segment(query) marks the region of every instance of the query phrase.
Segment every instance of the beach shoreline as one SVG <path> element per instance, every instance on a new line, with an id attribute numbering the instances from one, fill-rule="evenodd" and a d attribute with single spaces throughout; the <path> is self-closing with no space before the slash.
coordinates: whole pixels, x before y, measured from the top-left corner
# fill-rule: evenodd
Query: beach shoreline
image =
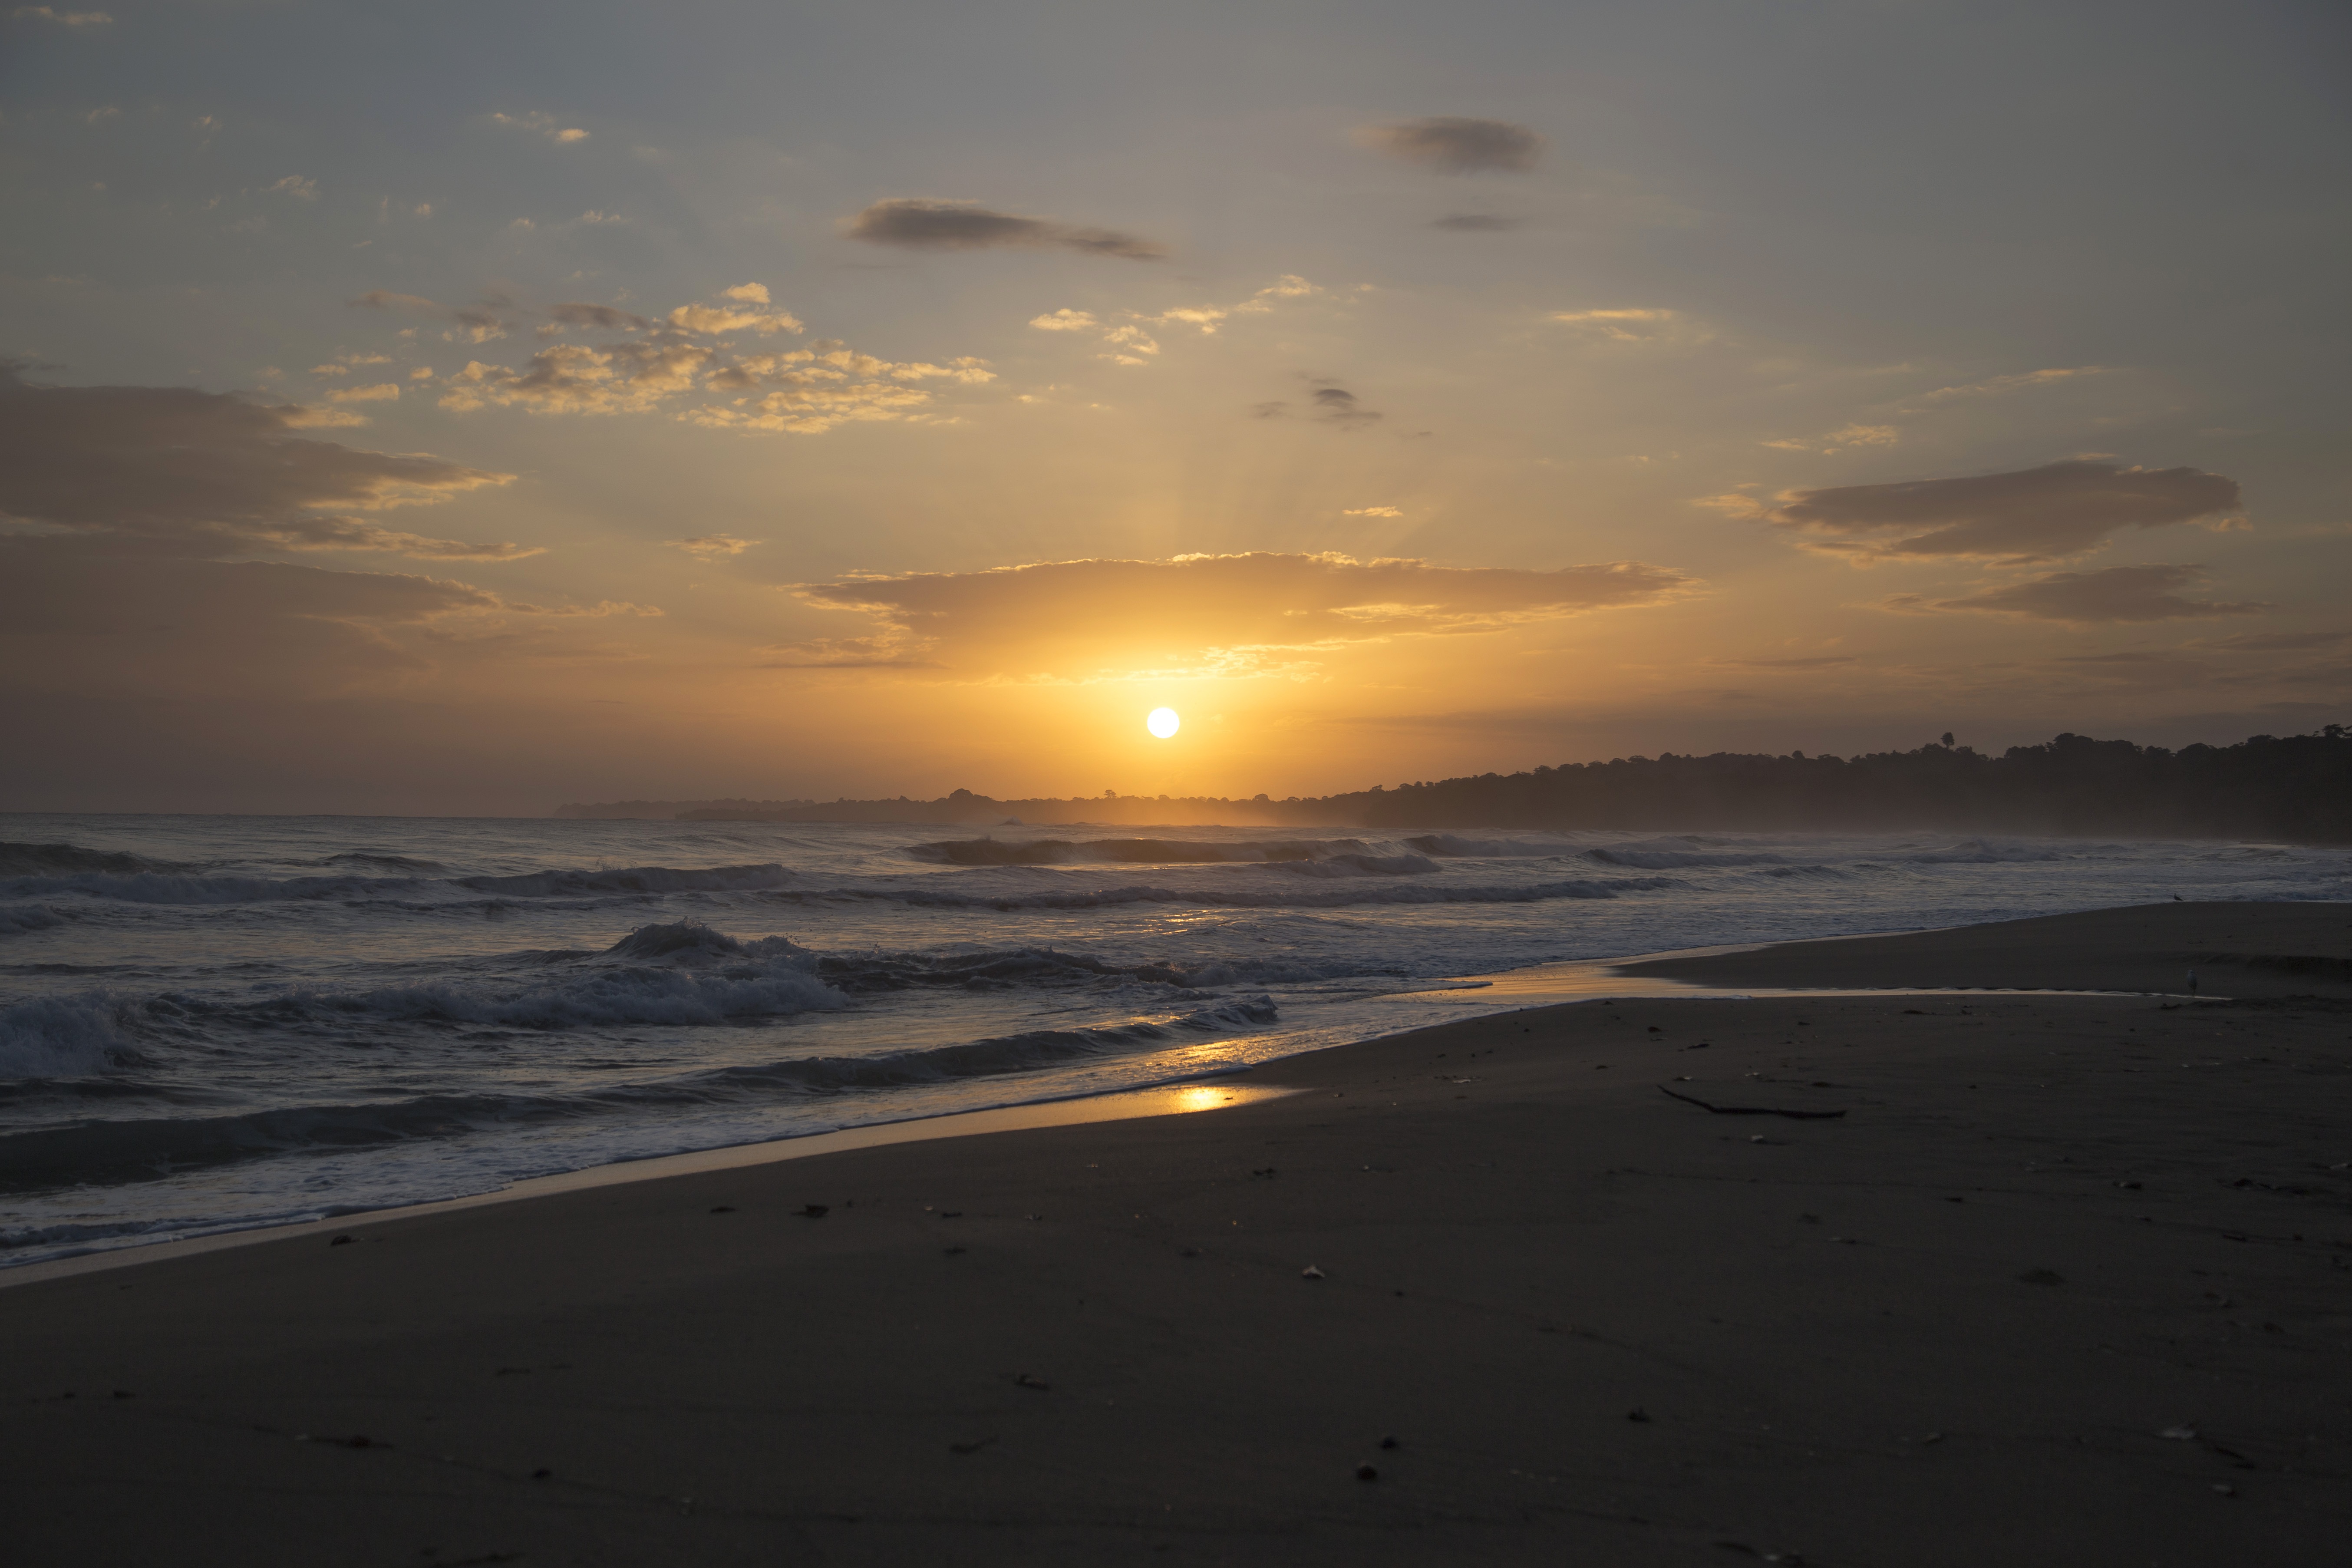
<path id="1" fill-rule="evenodd" d="M 185 1256 L 341 1228 L 358 1219 L 381 1221 L 530 1199 L 584 1188 L 793 1159 L 889 1143 L 1208 1110 L 1227 1102 L 1240 1075 L 1291 1058 L 1279 1057 L 1110 1091 L 1066 1094 L 971 1110 L 856 1123 L 843 1128 L 598 1163 L 446 1198 L 367 1208 L 348 1207 L 317 1217 L 179 1233 L 55 1254 L 26 1263 L 0 1263 L 0 1289 L 149 1261 L 152 1256 Z M 1883 985 L 1847 988 L 1757 984 L 1752 954 L 1803 949 L 1809 958 L 1829 953 L 1833 970 L 1843 955 L 1872 952 L 1849 944 L 1906 941 L 1974 928 L 1958 927 L 1895 933 L 1868 932 L 1794 943 L 1738 943 L 1603 960 L 1570 961 L 1488 974 L 1445 977 L 1424 989 L 1395 993 L 1394 1000 L 1440 1010 L 1452 1004 L 1490 1008 L 1498 996 L 1517 999 L 1517 1010 L 1646 996 L 1740 998 L 1856 994 L 1924 995 L 1952 989 L 2013 990 L 2017 987 Z M 1311 1056 L 1431 1027 L 1443 1021 L 1399 1015 L 1396 1026 L 1333 1046 L 1307 1047 L 1291 1055 Z M 1228 1085 L 1222 1100 L 1187 1093 L 1187 1085 Z M 1246 1089 L 1243 1100 L 1274 1091 Z M 1745 984 L 1724 982 L 1724 973 L 1737 974 Z"/>
<path id="2" fill-rule="evenodd" d="M 1271 1093 L 1213 1114 L 1079 1122 L 742 1163 L 427 1213 L 388 1211 L 217 1250 L 135 1248 L 121 1264 L 0 1289 L 11 1509 L 31 1560 L 460 1562 L 1003 1561 L 1729 1561 L 1728 1548 L 1813 1563 L 2336 1561 L 2352 1512 L 2352 1423 L 2344 1407 L 2352 1066 L 2347 905 L 2171 905 L 1678 960 L 1671 977 L 1722 986 L 1765 964 L 1781 977 L 2055 975 L 2094 994 L 1636 997 L 1492 1014 L 1285 1058 L 1209 1083 Z M 2136 993 L 2195 955 L 2207 1000 Z"/>

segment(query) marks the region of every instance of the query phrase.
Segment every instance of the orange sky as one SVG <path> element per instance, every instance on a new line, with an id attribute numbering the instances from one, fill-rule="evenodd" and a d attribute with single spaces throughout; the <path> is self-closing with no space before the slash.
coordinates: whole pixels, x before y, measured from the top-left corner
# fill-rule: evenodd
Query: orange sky
<path id="1" fill-rule="evenodd" d="M 713 7 L 481 6 L 453 68 L 443 22 L 353 5 L 18 11 L 0 44 L 9 225 L 0 274 L 0 713 L 16 742 L 0 808 L 540 812 L 564 799 L 931 794 L 1301 794 L 1635 752 L 1909 747 L 1945 731 L 1995 749 L 2067 729 L 2176 743 L 2344 721 L 2352 680 L 2340 347 L 2345 238 L 2341 16 L 2293 5 L 2210 9 L 1815 6 L 1475 5 L 1453 16 L 1225 7 L 881 6 L 816 19 Z M 1162 703 L 1186 717 L 1167 742 L 1141 724 Z"/>

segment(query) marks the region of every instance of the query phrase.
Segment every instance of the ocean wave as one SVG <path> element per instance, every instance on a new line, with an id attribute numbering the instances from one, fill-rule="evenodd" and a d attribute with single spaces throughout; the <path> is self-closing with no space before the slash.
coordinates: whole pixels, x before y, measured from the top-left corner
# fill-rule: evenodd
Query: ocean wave
<path id="1" fill-rule="evenodd" d="M 1901 856 L 1909 864 L 1928 865 L 1951 864 L 1963 865 L 2044 862 L 2065 860 L 2070 856 L 2044 847 L 2011 843 L 2004 844 L 1979 838 L 1970 838 L 1950 846 Z"/>
<path id="2" fill-rule="evenodd" d="M 553 1031 L 635 1025 L 708 1026 L 751 1018 L 772 1018 L 849 1006 L 849 995 L 813 973 L 817 955 L 779 936 L 744 942 L 688 921 L 642 927 L 600 954 L 533 954 L 548 970 L 543 978 L 520 987 L 449 979 L 350 991 L 299 990 L 252 1000 L 226 1001 L 180 993 L 133 999 L 101 992 L 31 1000 L 0 1010 L 0 1079 L 16 1080 L 87 1076 L 137 1059 L 138 1042 L 217 1040 L 219 1028 L 299 1029 L 376 1024 L 455 1025 Z"/>
<path id="3" fill-rule="evenodd" d="M 897 902 L 922 908 L 1014 910 L 1078 910 L 1151 903 L 1239 908 L 1317 909 L 1382 905 L 1496 904 L 1612 899 L 1622 893 L 1683 886 L 1672 878 L 1633 878 L 1602 881 L 1586 879 L 1513 886 L 1404 883 L 1321 888 L 1239 887 L 1232 886 L 1176 889 L 1140 885 L 1105 889 L 1076 889 L 987 894 L 918 886 L 875 889 L 846 888 L 769 892 L 765 897 L 782 903 Z"/>
<path id="4" fill-rule="evenodd" d="M 1321 879 L 1349 877 L 1381 877 L 1433 874 L 1442 869 L 1434 862 L 1420 855 L 1389 856 L 1349 854 L 1309 860 L 1281 862 L 1269 868 L 1275 874 Z"/>
<path id="5" fill-rule="evenodd" d="M 1213 843 L 1133 838 L 1087 840 L 1000 840 L 988 836 L 978 839 L 928 842 L 908 847 L 907 853 L 917 859 L 961 867 L 988 867 L 1108 863 L 1160 864 L 1298 863 L 1365 856 L 1369 847 L 1360 840 L 1273 840 Z"/>
<path id="6" fill-rule="evenodd" d="M 66 843 L 35 844 L 0 841 L 0 877 L 43 877 L 88 872 L 124 875 L 151 870 L 177 868 L 172 863 L 151 860 L 132 854 L 98 850 Z"/>
<path id="7" fill-rule="evenodd" d="M 100 1075 L 137 1058 L 124 1032 L 125 1016 L 131 1007 L 101 992 L 73 997 L 38 997 L 0 1008 L 0 1079 L 72 1079 Z"/>
<path id="8" fill-rule="evenodd" d="M 302 863 L 326 867 L 349 867 L 414 873 L 429 874 L 447 869 L 444 864 L 434 860 L 387 853 L 353 851 L 329 856 L 315 861 Z"/>
<path id="9" fill-rule="evenodd" d="M 551 1030 L 627 1025 L 706 1026 L 745 1018 L 782 1016 L 849 1005 L 846 994 L 810 973 L 816 955 L 782 937 L 741 941 L 690 921 L 642 926 L 594 958 L 519 991 L 490 993 L 446 981 L 343 993 L 300 993 L 249 1006 L 275 1021 L 352 1016 L 393 1022 L 430 1022 Z"/>
<path id="10" fill-rule="evenodd" d="M 1560 858 L 1572 847 L 1559 840 L 1541 841 L 1477 838 L 1449 833 L 1437 833 L 1407 837 L 1402 842 L 1423 854 L 1447 858 Z"/>
<path id="11" fill-rule="evenodd" d="M 445 889 L 509 899 L 576 898 L 601 895 L 665 896 L 681 893 L 765 890 L 785 885 L 795 874 L 773 863 L 700 868 L 650 867 L 590 870 L 562 870 L 442 879 L 410 877 L 316 876 L 276 879 L 241 875 L 184 874 L 148 868 L 107 870 L 85 869 L 15 876 L 0 882 L 0 898 L 34 898 L 69 895 L 164 905 L 221 905 L 283 901 L 374 901 L 401 899 L 427 901 Z"/>
<path id="12" fill-rule="evenodd" d="M 659 894 L 762 890 L 780 887 L 794 879 L 795 874 L 779 863 L 698 868 L 647 867 L 589 871 L 560 870 L 505 876 L 481 876 L 453 879 L 450 885 L 478 892 L 516 898 L 546 898 L 618 893 Z"/>
<path id="13" fill-rule="evenodd" d="M 310 1151 L 340 1151 L 631 1112 L 653 1112 L 1010 1074 L 1083 1058 L 1129 1054 L 1183 1041 L 1186 1036 L 1246 1031 L 1279 1021 L 1272 998 L 1259 995 L 1175 1016 L 1087 1028 L 1035 1031 L 936 1047 L 860 1057 L 814 1057 L 714 1068 L 672 1078 L 564 1094 L 440 1094 L 373 1103 L 283 1107 L 215 1117 L 94 1120 L 0 1137 L 0 1190 L 145 1181 L 194 1168 Z M 52 1226 L 0 1228 L 0 1247 L 53 1243 Z"/>
<path id="14" fill-rule="evenodd" d="M 1785 864 L 1785 857 L 1767 852 L 1733 852 L 1685 849 L 1657 849 L 1624 845 L 1585 849 L 1582 858 L 1601 865 L 1649 869 L 1721 868 Z"/>
<path id="15" fill-rule="evenodd" d="M 0 937 L 22 934 L 31 931 L 50 929 L 68 922 L 75 917 L 68 913 L 39 903 L 0 907 Z"/>

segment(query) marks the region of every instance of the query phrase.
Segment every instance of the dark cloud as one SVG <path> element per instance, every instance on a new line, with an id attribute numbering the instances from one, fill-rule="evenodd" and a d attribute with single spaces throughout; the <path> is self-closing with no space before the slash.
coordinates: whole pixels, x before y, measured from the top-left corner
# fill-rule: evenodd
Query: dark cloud
<path id="1" fill-rule="evenodd" d="M 1525 219 L 1482 214 L 1452 214 L 1433 220 L 1428 226 L 1443 230 L 1457 232 L 1503 232 L 1522 227 Z"/>
<path id="2" fill-rule="evenodd" d="M 439 616 L 497 609 L 497 597 L 467 584 L 413 574 L 341 571 L 263 562 L 226 563 L 88 547 L 87 541 L 0 538 L 0 692 L 199 701 L 336 694 L 357 681 L 406 679 L 429 662 L 413 645 L 415 634 Z"/>
<path id="3" fill-rule="evenodd" d="M 642 331 L 652 325 L 647 319 L 606 305 L 572 301 L 558 303 L 548 312 L 552 320 L 560 324 L 607 331 Z"/>
<path id="4" fill-rule="evenodd" d="M 1448 568 L 1409 558 L 1358 562 L 1343 555 L 1253 552 L 1147 560 L 1080 560 L 961 574 L 908 574 L 802 586 L 795 594 L 811 605 L 866 614 L 879 627 L 870 637 L 799 645 L 785 651 L 810 664 L 876 664 L 924 658 L 973 676 L 1002 679 L 1122 677 L 1150 671 L 1269 673 L 1310 668 L 1319 653 L 1403 635 L 1474 632 L 1614 608 L 1655 605 L 1688 593 L 1696 583 L 1684 573 L 1633 561 L 1549 570 Z"/>
<path id="5" fill-rule="evenodd" d="M 1384 418 L 1381 413 L 1363 407 L 1356 395 L 1326 380 L 1313 380 L 1314 390 L 1309 395 L 1307 410 L 1319 422 L 1336 425 L 1344 429 L 1360 427 Z M 1260 420 L 1289 417 L 1291 410 L 1287 402 L 1276 399 L 1251 405 L 1250 416 Z"/>
<path id="6" fill-rule="evenodd" d="M 869 243 L 918 249 L 1061 248 L 1093 255 L 1135 260 L 1157 260 L 1168 254 L 1165 246 L 1121 232 L 995 212 L 968 202 L 895 198 L 878 201 L 842 224 L 845 236 Z"/>
<path id="7" fill-rule="evenodd" d="M 1364 408 L 1354 394 L 1338 386 L 1325 385 L 1313 392 L 1311 400 L 1320 417 L 1327 421 L 1350 426 L 1370 423 L 1384 417 L 1381 413 Z"/>
<path id="8" fill-rule="evenodd" d="M 1528 127 L 1505 121 L 1463 117 L 1443 116 L 1361 128 L 1355 134 L 1360 143 L 1391 156 L 1444 173 L 1507 172 L 1522 173 L 1532 170 L 1545 144 L 1543 138 Z"/>
<path id="9" fill-rule="evenodd" d="M 294 434 L 318 419 L 309 411 L 184 388 L 129 386 L 61 387 L 27 384 L 12 369 L 0 365 L 0 515 L 89 536 L 139 541 L 144 548 L 190 555 L 218 555 L 253 549 L 393 551 L 440 559 L 502 559 L 536 552 L 514 544 L 468 544 L 387 530 L 349 514 L 439 501 L 471 489 L 508 483 L 512 476 L 460 465 L 430 455 L 374 452 Z"/>
<path id="10" fill-rule="evenodd" d="M 1966 558 L 2017 563 L 2063 559 L 2095 550 L 2118 531 L 2196 522 L 2225 527 L 2242 505 L 2239 486 L 2231 479 L 2185 467 L 2155 470 L 2087 460 L 2068 460 L 2015 472 L 1787 492 L 1769 510 L 1744 498 L 1721 498 L 1717 504 L 1760 517 L 1776 527 L 1806 536 L 1807 547 L 1864 563 L 1892 559 Z"/>
<path id="11" fill-rule="evenodd" d="M 2059 572 L 1958 598 L 1934 600 L 1916 595 L 1898 595 L 1885 602 L 1887 608 L 1914 613 L 1944 612 L 1989 613 L 2078 624 L 2128 623 L 2259 614 L 2274 606 L 2257 602 L 2220 602 L 2186 598 L 2179 592 L 2200 584 L 2208 575 L 2202 567 L 2191 564 L 2148 564 L 2082 572 Z"/>

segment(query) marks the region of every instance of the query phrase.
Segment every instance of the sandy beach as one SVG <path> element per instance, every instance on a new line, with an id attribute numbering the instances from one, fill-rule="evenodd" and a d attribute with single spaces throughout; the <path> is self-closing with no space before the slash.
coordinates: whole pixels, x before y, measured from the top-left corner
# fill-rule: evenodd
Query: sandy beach
<path id="1" fill-rule="evenodd" d="M 1719 986 L 2066 988 L 2158 994 L 1621 999 L 1465 1021 L 1271 1064 L 1238 1081 L 1295 1091 L 1223 1110 L 860 1149 L 434 1214 L 375 1215 L 227 1249 L 12 1283 L 0 1276 L 0 1480 L 13 1561 L 162 1563 L 1339 1563 L 2342 1564 L 2352 1512 L 2352 908 L 2189 903 L 1676 961 L 1649 970 Z"/>

